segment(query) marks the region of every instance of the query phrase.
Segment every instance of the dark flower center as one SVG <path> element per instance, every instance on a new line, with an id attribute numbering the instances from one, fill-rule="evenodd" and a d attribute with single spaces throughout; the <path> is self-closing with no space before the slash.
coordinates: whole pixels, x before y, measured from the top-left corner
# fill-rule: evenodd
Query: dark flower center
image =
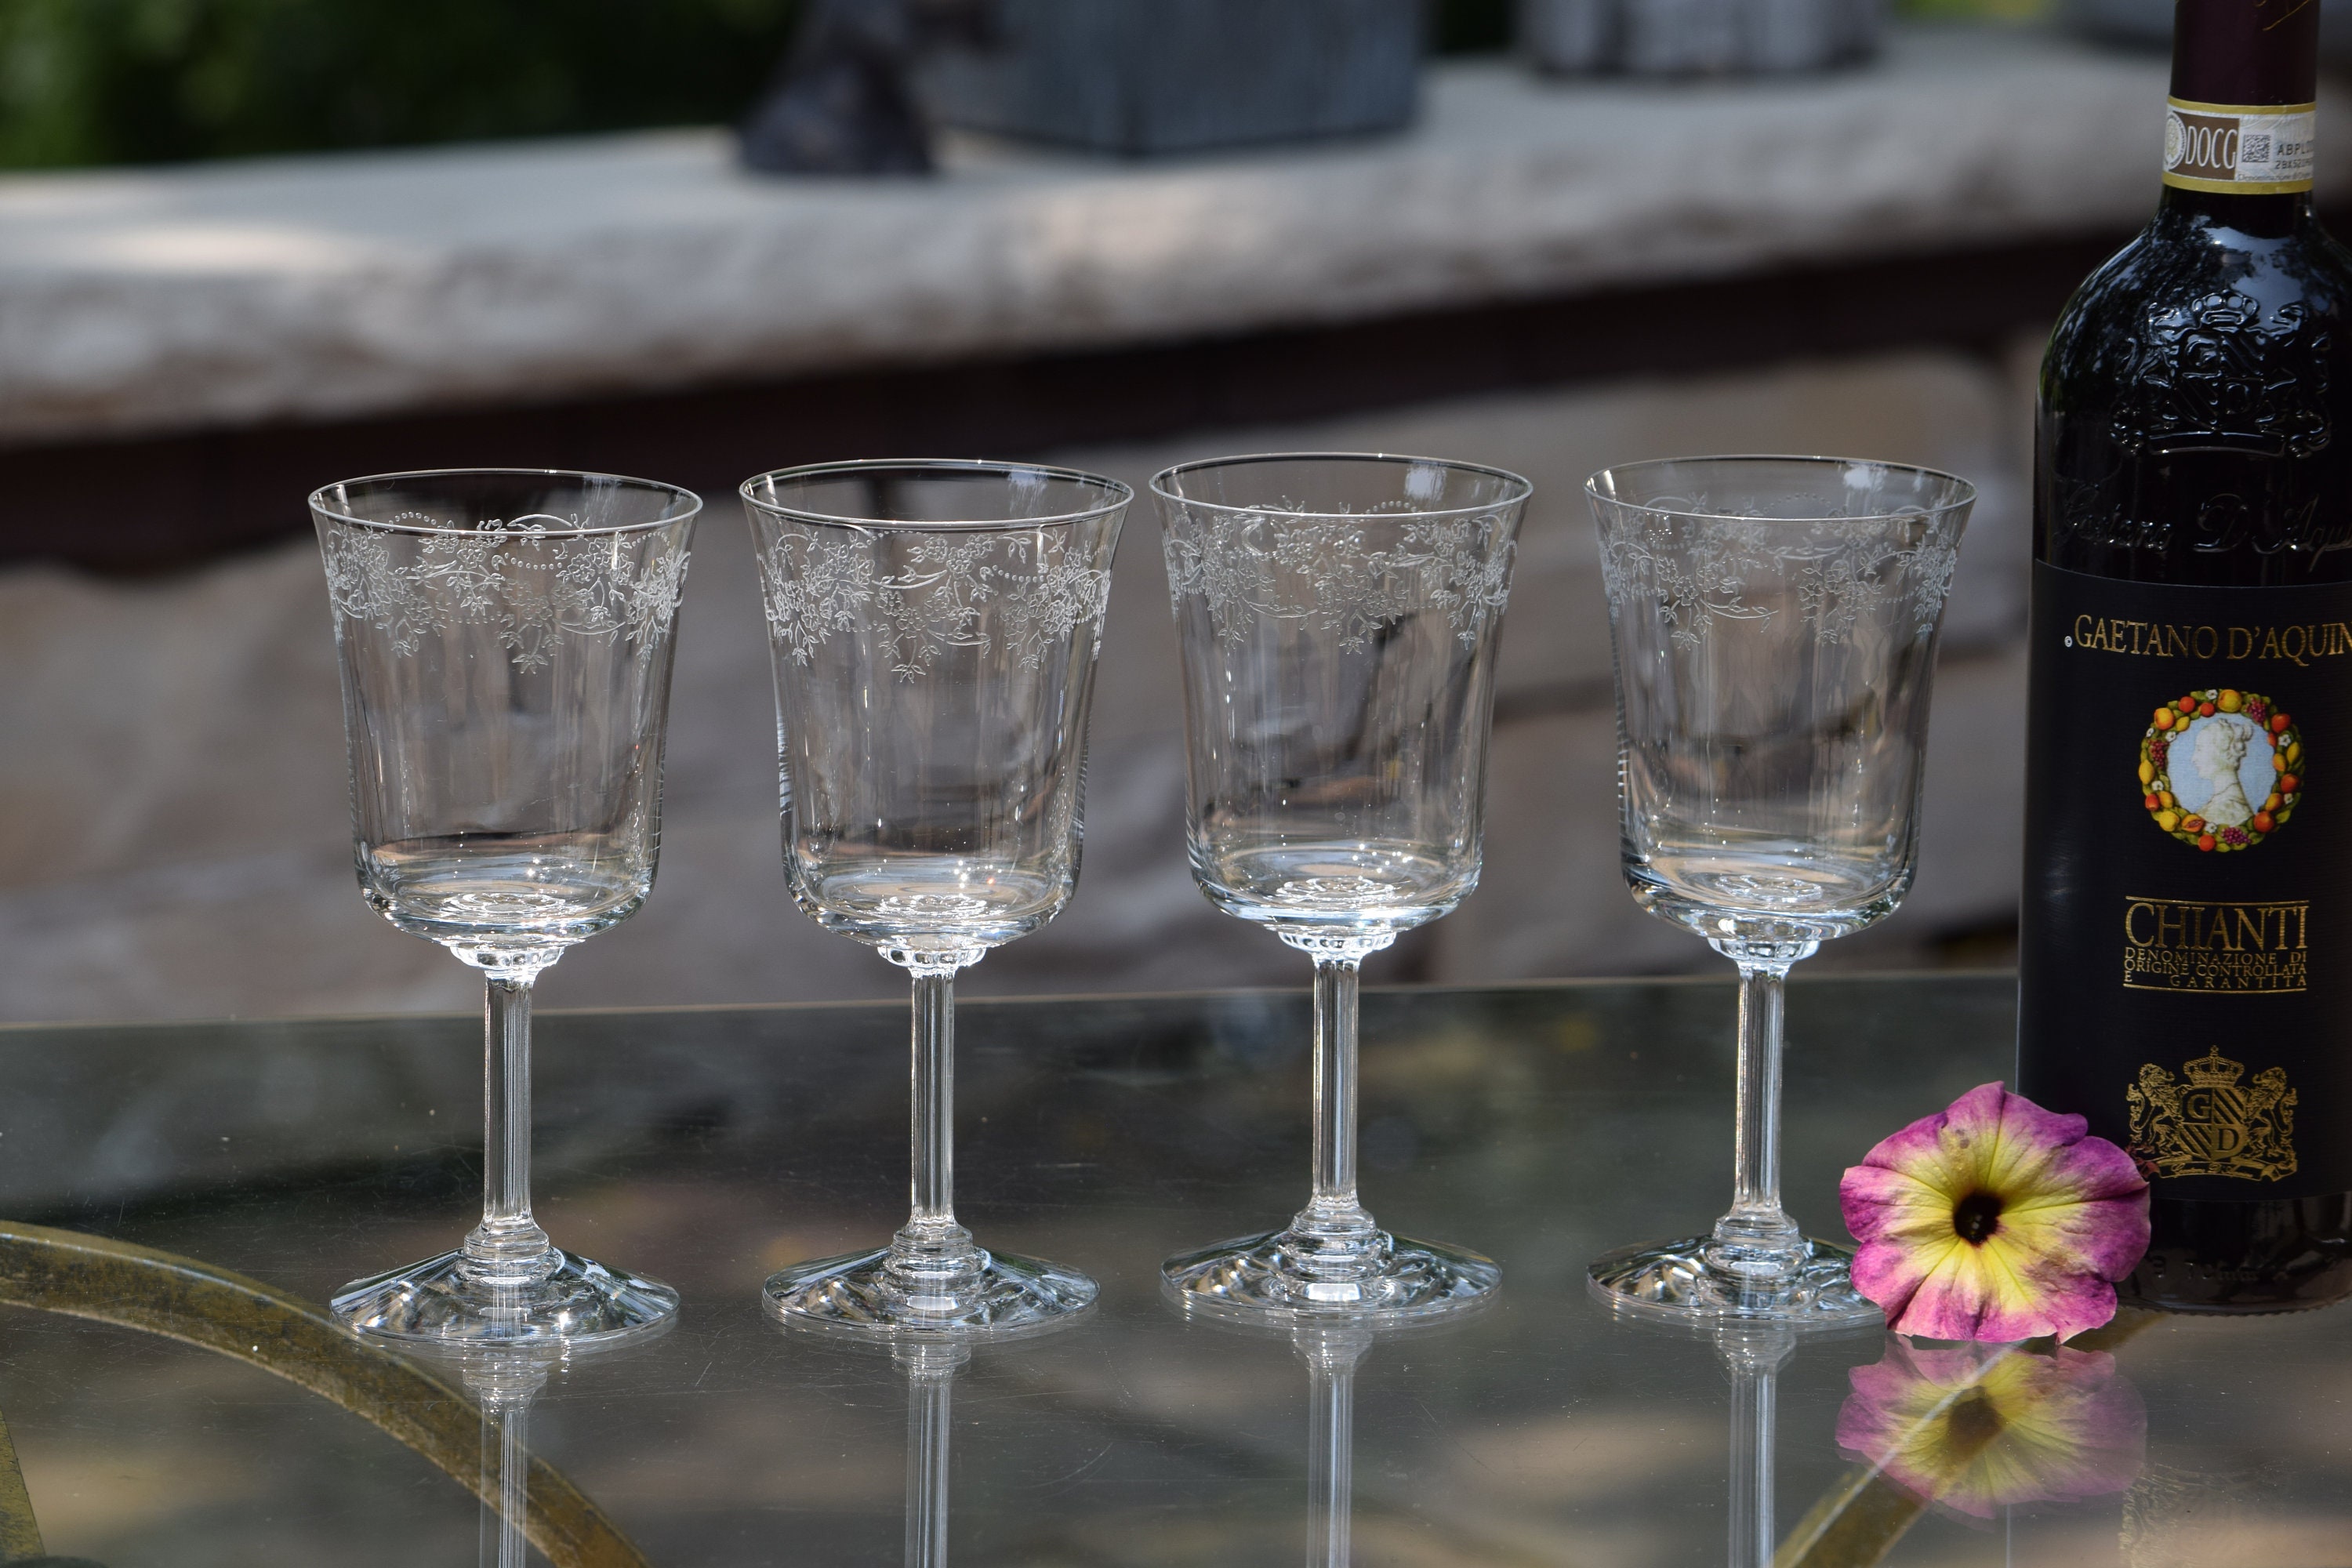
<path id="1" fill-rule="evenodd" d="M 1980 1245 L 1999 1231 L 2003 1205 L 2001 1200 L 1989 1193 L 1979 1191 L 1969 1194 L 1956 1205 L 1953 1214 L 1953 1227 L 1960 1237 L 1973 1245 Z"/>
<path id="2" fill-rule="evenodd" d="M 1980 1389 L 1970 1389 L 1953 1404 L 1947 1415 L 1948 1441 L 1956 1451 L 1974 1457 L 2002 1435 L 2006 1423 L 2001 1414 Z"/>

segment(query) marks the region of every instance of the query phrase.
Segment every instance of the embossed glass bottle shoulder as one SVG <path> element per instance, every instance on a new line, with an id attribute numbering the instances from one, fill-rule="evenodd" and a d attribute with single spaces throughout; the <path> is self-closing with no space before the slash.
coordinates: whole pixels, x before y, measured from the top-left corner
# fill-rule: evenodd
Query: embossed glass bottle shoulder
<path id="1" fill-rule="evenodd" d="M 2195 213 L 2171 210 L 2085 283 L 2054 336 L 2043 388 L 2042 558 L 2059 566 L 2108 576 L 2242 586 L 2352 578 L 2352 436 L 2342 428 L 2336 405 L 2352 382 L 2344 302 L 2352 293 L 2352 258 L 2307 219 L 2278 239 L 2246 235 Z"/>

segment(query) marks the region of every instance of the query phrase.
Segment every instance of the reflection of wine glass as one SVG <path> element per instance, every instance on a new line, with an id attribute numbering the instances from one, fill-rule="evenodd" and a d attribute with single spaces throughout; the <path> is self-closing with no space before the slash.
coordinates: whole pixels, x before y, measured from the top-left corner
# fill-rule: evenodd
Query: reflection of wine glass
<path id="1" fill-rule="evenodd" d="M 856 1324 L 796 1313 L 778 1318 L 791 1332 L 871 1352 L 880 1343 L 887 1346 L 894 1365 L 907 1379 L 908 1394 L 903 1558 L 908 1568 L 945 1568 L 948 1562 L 952 1439 L 952 1384 L 971 1358 L 971 1344 L 982 1335 L 904 1334 L 882 1338 Z M 1030 1325 L 1019 1338 L 1039 1337 L 1068 1326 L 1070 1316 L 1049 1317 Z"/>
<path id="2" fill-rule="evenodd" d="M 698 499 L 673 487 L 586 473 L 463 470 L 373 477 L 330 485 L 310 498 L 328 577 L 341 667 L 358 877 L 369 903 L 400 929 L 438 942 L 487 975 L 484 1217 L 457 1251 L 344 1287 L 331 1309 L 358 1331 L 409 1341 L 452 1343 L 581 1340 L 639 1331 L 676 1311 L 674 1290 L 557 1249 L 531 1216 L 530 1025 L 532 983 L 572 945 L 637 910 L 654 880 L 675 616 Z"/>
<path id="3" fill-rule="evenodd" d="M 1164 1282 L 1188 1309 L 1278 1318 L 1354 1316 L 1391 1318 L 1452 1310 L 1493 1289 L 1497 1270 L 1478 1254 L 1393 1237 L 1380 1229 L 1356 1195 L 1358 965 L 1405 931 L 1448 914 L 1476 886 L 1495 656 L 1528 481 L 1500 471 L 1435 460 L 1374 456 L 1286 456 L 1223 459 L 1181 466 L 1157 476 L 1185 695 L 1191 865 L 1197 883 L 1221 910 L 1264 925 L 1315 963 L 1313 1195 L 1287 1227 L 1170 1259 Z"/>
<path id="4" fill-rule="evenodd" d="M 1729 1568 L 1773 1568 L 1778 1542 L 1774 1490 L 1777 1435 L 1777 1378 L 1794 1348 L 1794 1333 L 1782 1325 L 1734 1323 L 1718 1331 L 1715 1340 L 1732 1378 L 1728 1493 Z"/>
<path id="5" fill-rule="evenodd" d="M 1354 1378 L 1358 1365 L 1378 1342 L 1424 1338 L 1460 1330 L 1465 1318 L 1493 1300 L 1491 1293 L 1467 1300 L 1453 1314 L 1382 1321 L 1360 1318 L 1272 1320 L 1262 1315 L 1213 1314 L 1206 1320 L 1214 1331 L 1286 1340 L 1307 1371 L 1309 1386 L 1307 1453 L 1307 1497 L 1305 1561 L 1308 1568 L 1348 1568 L 1351 1561 Z"/>
<path id="6" fill-rule="evenodd" d="M 468 1358 L 459 1363 L 465 1386 L 479 1405 L 481 1424 L 481 1470 L 477 1490 L 481 1501 L 478 1549 L 479 1568 L 528 1568 L 529 1477 L 528 1416 L 530 1405 L 548 1381 L 558 1358 L 553 1352 L 532 1353 L 529 1351 Z"/>
<path id="7" fill-rule="evenodd" d="M 1783 979 L 1821 941 L 1858 931 L 1895 910 L 1911 883 L 1936 632 L 1974 490 L 1963 481 L 1925 469 L 1824 458 L 1724 458 L 1644 462 L 1597 473 L 1586 487 L 1599 523 L 1619 701 L 1623 870 L 1639 905 L 1699 933 L 1739 968 L 1735 1203 L 1706 1237 L 1621 1249 L 1591 1264 L 1591 1289 L 1619 1310 L 1685 1320 L 1759 1319 L 1821 1326 L 1875 1322 L 1883 1314 L 1850 1285 L 1851 1253 L 1806 1237 L 1781 1205 L 1779 1188 Z"/>
<path id="8" fill-rule="evenodd" d="M 1130 490 L 1118 482 L 1066 470 L 1006 464 L 911 461 L 834 464 L 761 475 L 742 486 L 755 537 L 774 656 L 786 879 L 802 909 L 825 929 L 869 944 L 910 973 L 913 990 L 913 1214 L 887 1248 L 801 1264 L 771 1277 L 763 1293 L 772 1313 L 889 1333 L 1013 1333 L 1085 1309 L 1096 1296 L 1092 1280 L 1061 1266 L 982 1250 L 952 1210 L 952 989 L 955 972 L 1053 919 L 1070 897 L 1077 873 L 1087 723 L 1114 551 Z"/>
<path id="9" fill-rule="evenodd" d="M 1729 1321 L 1709 1326 L 1692 1320 L 1650 1320 L 1628 1325 L 1625 1332 L 1688 1339 L 1696 1332 L 1713 1343 L 1731 1378 L 1727 1466 L 1728 1568 L 1793 1568 L 1794 1563 L 1813 1561 L 1782 1547 L 1777 1537 L 1775 1488 L 1779 1374 L 1798 1344 L 1798 1328 L 1770 1320 Z M 1824 1564 L 1845 1561 L 1832 1554 L 1822 1559 Z"/>
<path id="10" fill-rule="evenodd" d="M 503 1347 L 432 1348 L 425 1354 L 452 1365 L 478 1406 L 480 1427 L 479 1469 L 475 1489 L 481 1503 L 478 1558 L 480 1568 L 529 1568 L 534 1538 L 552 1553 L 561 1542 L 579 1542 L 580 1511 L 592 1506 L 566 1489 L 551 1511 L 546 1505 L 553 1473 L 531 1456 L 527 1436 L 530 1408 L 555 1373 L 568 1370 L 581 1355 L 637 1350 L 676 1322 L 671 1317 L 637 1336 L 572 1345 L 543 1341 Z M 605 1525 L 599 1537 L 607 1545 L 622 1544 L 618 1532 Z M 642 1563 L 633 1552 L 624 1561 Z"/>
<path id="11" fill-rule="evenodd" d="M 901 1342 L 893 1346 L 893 1362 L 907 1377 L 908 1397 L 905 1491 L 905 1561 L 908 1568 L 946 1568 L 948 1554 L 953 1378 L 970 1358 L 970 1345 L 962 1341 Z"/>
<path id="12" fill-rule="evenodd" d="M 1374 1341 L 1373 1330 L 1360 1324 L 1326 1325 L 1303 1323 L 1292 1331 L 1292 1343 L 1309 1374 L 1308 1441 L 1308 1502 L 1306 1563 L 1308 1568 L 1349 1568 L 1351 1561 L 1353 1400 L 1355 1369 Z"/>

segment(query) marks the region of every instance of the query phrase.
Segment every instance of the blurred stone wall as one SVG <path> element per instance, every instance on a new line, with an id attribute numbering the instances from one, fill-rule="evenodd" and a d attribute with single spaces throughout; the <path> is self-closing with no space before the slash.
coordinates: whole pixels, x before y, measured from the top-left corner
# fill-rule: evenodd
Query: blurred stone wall
<path id="1" fill-rule="evenodd" d="M 1460 982 L 1707 968 L 1717 962 L 1696 940 L 1636 912 L 1619 880 L 1606 618 L 1582 479 L 1607 462 L 1711 451 L 1821 451 L 1925 462 L 1974 479 L 1982 496 L 1964 547 L 1937 697 L 1921 873 L 1906 909 L 1877 929 L 1829 948 L 1823 962 L 1884 965 L 1932 962 L 2012 918 L 2019 866 L 2030 376 L 2038 344 L 2000 358 L 1924 353 L 1752 374 L 1461 400 L 1309 425 L 1212 431 L 1147 446 L 1045 454 L 1136 484 L 1164 464 L 1214 453 L 1276 449 L 1380 449 L 1466 458 L 1523 471 L 1537 484 L 1507 624 L 1482 889 L 1456 913 L 1373 962 L 1367 978 Z M 351 874 L 335 657 L 314 546 L 302 539 L 171 581 L 123 584 L 44 568 L 0 573 L 0 723 L 10 737 L 0 772 L 0 1020 L 159 1018 L 471 1007 L 479 994 L 471 972 L 366 910 Z M 714 496 L 696 545 L 677 658 L 660 880 L 645 910 L 547 974 L 544 1005 L 613 1006 L 895 995 L 903 983 L 881 960 L 819 931 L 789 905 L 779 868 L 768 661 L 747 536 L 732 496 Z M 1139 990 L 1303 983 L 1302 961 L 1267 936 L 1213 911 L 1192 889 L 1182 855 L 1180 709 L 1156 517 L 1139 503 L 1120 552 L 1096 708 L 1084 875 L 1073 904 L 1045 931 L 994 954 L 960 984 L 970 993 Z"/>

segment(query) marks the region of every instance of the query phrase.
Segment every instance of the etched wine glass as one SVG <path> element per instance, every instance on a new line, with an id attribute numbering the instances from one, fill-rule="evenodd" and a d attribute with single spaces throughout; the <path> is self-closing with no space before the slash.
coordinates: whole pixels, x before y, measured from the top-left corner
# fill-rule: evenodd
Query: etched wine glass
<path id="1" fill-rule="evenodd" d="M 767 1280 L 763 1300 L 773 1316 L 890 1336 L 1008 1335 L 1044 1326 L 1092 1302 L 1094 1281 L 1060 1265 L 988 1251 L 955 1218 L 952 1203 L 953 976 L 991 950 L 1042 927 L 1068 901 L 1078 872 L 1087 723 L 1117 540 L 1131 491 L 1118 481 L 1031 464 L 880 459 L 780 470 L 743 483 L 771 633 L 777 704 L 784 868 L 795 901 L 824 929 L 866 943 L 909 973 L 912 987 L 912 1215 L 887 1247 L 789 1267 Z"/>
<path id="2" fill-rule="evenodd" d="M 1591 1288 L 1621 1310 L 1685 1321 L 1726 1319 L 1828 1327 L 1878 1319 L 1880 1310 L 1853 1290 L 1846 1250 L 1806 1237 L 1782 1206 L 1779 1188 L 1783 982 L 1792 963 L 1893 912 L 1911 884 L 1937 627 L 1974 489 L 1951 475 L 1901 465 L 1819 458 L 1722 457 L 1643 462 L 1601 471 L 1589 481 L 1610 608 L 1618 704 L 1622 868 L 1637 905 L 1696 932 L 1738 966 L 1739 975 L 1735 1202 L 1708 1236 L 1620 1249 L 1591 1265 Z"/>
<path id="3" fill-rule="evenodd" d="M 323 557 L 340 655 L 358 879 L 369 903 L 400 930 L 436 942 L 486 974 L 484 1217 L 456 1251 L 346 1286 L 331 1303 L 337 1316 L 365 1333 L 451 1346 L 593 1341 L 644 1331 L 676 1311 L 673 1289 L 556 1248 L 531 1215 L 530 1027 L 532 983 L 572 945 L 629 917 L 647 896 L 655 873 L 674 626 L 699 499 L 676 487 L 604 475 L 533 470 L 454 470 L 376 476 L 328 485 L 309 498 Z"/>
<path id="4" fill-rule="evenodd" d="M 1314 1163 L 1311 1199 L 1286 1227 L 1174 1258 L 1162 1266 L 1165 1286 L 1187 1310 L 1273 1321 L 1398 1320 L 1454 1309 L 1492 1290 L 1498 1274 L 1489 1259 L 1452 1247 L 1391 1237 L 1357 1198 L 1357 990 L 1360 962 L 1409 930 L 1447 914 L 1476 886 L 1495 662 L 1520 518 L 1532 486 L 1514 474 L 1463 463 L 1390 455 L 1251 456 L 1181 465 L 1156 477 L 1185 694 L 1189 856 L 1197 884 L 1218 909 L 1263 926 L 1314 961 Z"/>

